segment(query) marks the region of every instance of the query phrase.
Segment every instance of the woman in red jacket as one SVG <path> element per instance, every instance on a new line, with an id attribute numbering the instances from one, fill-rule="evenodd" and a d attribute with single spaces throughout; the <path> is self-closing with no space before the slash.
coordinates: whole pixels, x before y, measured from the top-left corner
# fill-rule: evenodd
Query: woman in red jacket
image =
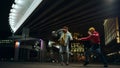
<path id="1" fill-rule="evenodd" d="M 94 30 L 96 29 L 94 27 L 90 27 L 92 28 L 89 28 L 88 32 L 89 36 L 77 39 L 80 40 L 85 41 L 90 40 L 92 45 L 85 53 L 86 59 L 84 65 L 85 67 L 88 63 L 89 65 L 89 57 L 91 52 L 96 52 L 101 58 L 104 64 L 104 67 L 108 67 L 107 61 L 106 60 L 101 51 L 100 46 L 100 37 L 98 32 Z"/>

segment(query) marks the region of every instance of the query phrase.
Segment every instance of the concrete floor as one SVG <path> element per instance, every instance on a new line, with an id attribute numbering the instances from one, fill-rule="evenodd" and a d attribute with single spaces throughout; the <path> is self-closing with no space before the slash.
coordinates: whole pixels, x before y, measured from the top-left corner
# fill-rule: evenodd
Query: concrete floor
<path id="1" fill-rule="evenodd" d="M 76 63 L 70 63 L 68 66 L 64 65 L 62 66 L 58 63 L 46 63 L 32 62 L 0 62 L 0 68 L 106 68 L 104 67 L 103 66 L 102 64 L 90 64 L 87 66 L 83 66 L 82 64 Z M 109 65 L 107 68 L 120 68 L 120 65 Z"/>

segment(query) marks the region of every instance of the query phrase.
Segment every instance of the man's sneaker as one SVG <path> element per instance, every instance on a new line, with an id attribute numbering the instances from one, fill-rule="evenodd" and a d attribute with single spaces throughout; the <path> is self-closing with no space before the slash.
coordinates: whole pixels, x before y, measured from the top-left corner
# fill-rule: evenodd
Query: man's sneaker
<path id="1" fill-rule="evenodd" d="M 69 64 L 67 61 L 66 63 L 67 67 Z"/>
<path id="2" fill-rule="evenodd" d="M 63 66 L 64 64 L 64 62 L 59 63 Z"/>
<path id="3" fill-rule="evenodd" d="M 108 65 L 104 65 L 104 67 L 108 67 Z"/>
<path id="4" fill-rule="evenodd" d="M 89 62 L 85 62 L 83 65 L 85 66 L 89 64 Z"/>

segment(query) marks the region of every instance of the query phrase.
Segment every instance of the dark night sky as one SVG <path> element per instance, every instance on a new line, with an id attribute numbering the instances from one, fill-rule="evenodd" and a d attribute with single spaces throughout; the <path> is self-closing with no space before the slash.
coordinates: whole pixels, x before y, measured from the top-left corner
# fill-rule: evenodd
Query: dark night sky
<path id="1" fill-rule="evenodd" d="M 0 39 L 7 39 L 8 36 L 11 36 L 11 33 L 12 35 L 8 22 L 9 24 L 8 19 L 8 18 L 11 6 L 14 1 L 15 0 L 1 0 L 0 8 L 1 7 L 0 13 L 1 17 L 0 15 L 0 20 L 1 24 L 0 25 Z"/>

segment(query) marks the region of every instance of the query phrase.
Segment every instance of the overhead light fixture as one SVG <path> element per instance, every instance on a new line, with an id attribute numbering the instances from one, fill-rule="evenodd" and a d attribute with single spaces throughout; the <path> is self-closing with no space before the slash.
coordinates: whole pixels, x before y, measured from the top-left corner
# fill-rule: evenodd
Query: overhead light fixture
<path id="1" fill-rule="evenodd" d="M 13 33 L 15 33 L 25 21 L 32 13 L 39 5 L 42 1 L 43 0 L 15 0 L 15 2 L 13 4 L 11 10 L 10 8 L 9 19 L 9 24 L 11 28 Z"/>

